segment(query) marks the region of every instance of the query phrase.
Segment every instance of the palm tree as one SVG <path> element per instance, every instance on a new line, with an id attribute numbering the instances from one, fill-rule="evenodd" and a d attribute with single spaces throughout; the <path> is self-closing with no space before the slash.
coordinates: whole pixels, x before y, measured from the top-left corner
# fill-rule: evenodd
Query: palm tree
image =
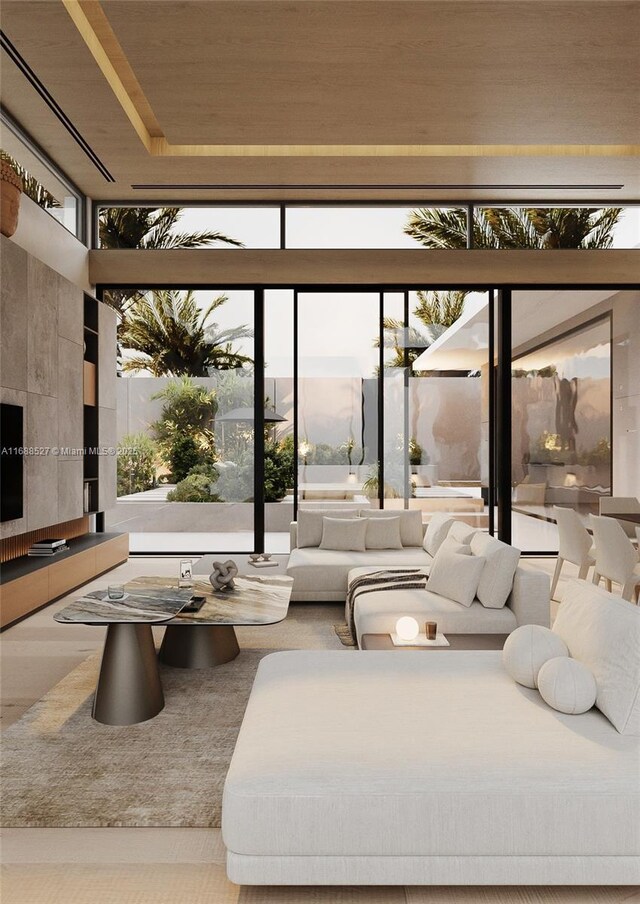
<path id="1" fill-rule="evenodd" d="M 613 231 L 622 212 L 621 208 L 505 208 L 475 208 L 473 223 L 473 246 L 477 248 L 512 249 L 557 249 L 561 248 L 600 249 L 610 248 L 613 241 Z M 467 213 L 466 209 L 418 208 L 409 215 L 404 232 L 426 247 L 432 249 L 461 249 L 467 247 Z"/>
<path id="2" fill-rule="evenodd" d="M 383 320 L 385 347 L 394 349 L 394 357 L 384 365 L 390 368 L 401 368 L 405 366 L 405 342 L 406 344 L 406 363 L 410 367 L 417 358 L 435 339 L 458 319 L 462 313 L 467 293 L 462 291 L 439 292 L 435 291 L 428 292 L 420 290 L 417 293 L 418 303 L 413 312 L 416 317 L 426 328 L 425 334 L 411 325 L 405 330 L 403 322 L 386 316 Z M 379 340 L 375 339 L 373 347 L 379 347 Z"/>
<path id="3" fill-rule="evenodd" d="M 183 213 L 183 209 L 174 207 L 152 208 L 124 208 L 105 208 L 100 212 L 99 229 L 100 248 L 109 249 L 134 249 L 147 250 L 190 249 L 204 247 L 219 242 L 243 248 L 243 243 L 216 231 L 173 232 Z M 122 314 L 128 305 L 140 297 L 141 293 L 137 290 L 109 290 L 104 293 L 104 300 Z"/>
<path id="4" fill-rule="evenodd" d="M 212 314 L 229 299 L 224 295 L 214 298 L 207 308 L 201 309 L 198 305 L 193 291 L 167 290 L 154 290 L 134 302 L 120 328 L 119 340 L 122 347 L 140 354 L 123 359 L 123 371 L 146 370 L 154 376 L 174 376 L 183 375 L 206 377 L 213 370 L 236 369 L 253 362 L 251 358 L 233 349 L 233 342 L 253 336 L 253 331 L 246 325 L 221 331 L 217 323 L 208 321 Z"/>

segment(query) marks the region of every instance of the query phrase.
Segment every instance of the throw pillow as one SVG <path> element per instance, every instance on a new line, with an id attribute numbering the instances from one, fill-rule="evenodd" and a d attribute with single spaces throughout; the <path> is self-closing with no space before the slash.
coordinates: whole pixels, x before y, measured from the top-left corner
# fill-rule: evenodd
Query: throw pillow
<path id="1" fill-rule="evenodd" d="M 366 519 L 339 519 L 324 516 L 323 521 L 323 527 L 320 548 L 325 549 L 345 551 L 365 551 L 365 540 L 367 525 Z"/>
<path id="2" fill-rule="evenodd" d="M 464 555 L 472 555 L 471 546 L 460 543 L 452 537 L 447 537 L 440 546 L 434 559 L 437 559 L 441 555 L 449 553 L 456 553 Z"/>
<path id="3" fill-rule="evenodd" d="M 453 523 L 453 519 L 447 513 L 434 513 L 431 517 L 424 536 L 423 547 L 430 555 L 435 556 L 440 546 L 446 538 Z"/>
<path id="4" fill-rule="evenodd" d="M 401 539 L 401 521 L 399 517 L 393 518 L 380 518 L 370 517 L 362 520 L 366 523 L 365 545 L 367 549 L 402 549 L 403 545 Z"/>
<path id="5" fill-rule="evenodd" d="M 478 529 L 474 528 L 464 522 L 454 520 L 447 535 L 452 537 L 459 542 L 465 544 L 470 544 L 471 539 Z"/>
<path id="6" fill-rule="evenodd" d="M 434 558 L 427 583 L 427 590 L 455 601 L 466 607 L 470 607 L 475 597 L 484 562 L 482 558 L 458 553 L 445 550 Z"/>
<path id="7" fill-rule="evenodd" d="M 569 652 L 563 640 L 549 629 L 542 626 L 529 624 L 520 626 L 508 636 L 503 648 L 502 659 L 505 670 L 516 682 L 526 687 L 533 688 L 537 686 L 538 674 L 544 663 L 551 659 L 559 657 L 567 657 Z"/>
<path id="8" fill-rule="evenodd" d="M 573 714 L 583 713 L 592 708 L 596 700 L 597 689 L 595 679 L 591 671 L 582 663 L 577 660 L 567 657 L 559 657 L 548 660 L 540 669 L 538 675 L 538 689 L 544 701 L 554 709 L 562 713 Z"/>
<path id="9" fill-rule="evenodd" d="M 477 596 L 482 605 L 488 608 L 501 608 L 505 605 L 513 587 L 513 582 L 520 556 L 519 550 L 481 531 L 477 531 L 472 537 L 470 543 L 472 554 L 482 556 L 487 560 L 479 583 Z"/>
<path id="10" fill-rule="evenodd" d="M 553 626 L 553 632 L 567 644 L 571 656 L 586 665 L 594 675 L 597 687 L 596 706 L 621 734 L 640 735 L 640 608 L 592 584 L 576 580 L 569 582 Z"/>
<path id="11" fill-rule="evenodd" d="M 423 542 L 422 513 L 418 510 L 402 511 L 393 509 L 386 511 L 364 509 L 359 512 L 361 518 L 400 518 L 400 534 L 403 547 L 421 547 Z"/>
<path id="12" fill-rule="evenodd" d="M 297 547 L 299 548 L 320 546 L 323 529 L 323 517 L 328 516 L 338 519 L 354 519 L 355 515 L 353 511 L 347 511 L 343 512 L 324 509 L 325 510 L 309 510 L 302 508 L 297 512 Z"/>

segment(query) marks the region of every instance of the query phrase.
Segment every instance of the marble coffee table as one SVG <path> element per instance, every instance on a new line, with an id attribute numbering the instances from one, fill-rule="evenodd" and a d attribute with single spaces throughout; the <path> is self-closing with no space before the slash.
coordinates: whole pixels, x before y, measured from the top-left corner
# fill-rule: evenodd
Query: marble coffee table
<path id="1" fill-rule="evenodd" d="M 151 627 L 172 619 L 191 598 L 192 589 L 160 588 L 149 585 L 134 587 L 126 585 L 126 598 L 119 600 L 108 599 L 107 591 L 94 591 L 77 599 L 54 616 L 55 621 L 68 624 L 105 625 L 107 630 L 99 677 L 94 698 L 92 716 L 99 722 L 112 725 L 130 725 L 150 719 L 164 708 L 164 699 Z"/>
<path id="2" fill-rule="evenodd" d="M 165 622 L 166 628 L 159 654 L 161 661 L 174 667 L 185 668 L 207 668 L 222 664 L 235 658 L 240 653 L 234 626 L 251 626 L 275 624 L 283 620 L 287 615 L 293 580 L 288 576 L 261 571 L 255 574 L 247 574 L 236 577 L 234 590 L 214 591 L 208 580 L 194 580 L 191 591 L 194 596 L 204 596 L 206 601 L 198 613 L 179 612 Z M 143 591 L 147 588 L 174 590 L 179 582 L 175 578 L 143 577 L 129 583 L 125 587 Z"/>
<path id="3" fill-rule="evenodd" d="M 154 576 L 142 577 L 125 584 L 126 599 L 109 600 L 106 591 L 95 591 L 77 599 L 53 617 L 60 623 L 106 625 L 107 633 L 92 714 L 97 721 L 112 725 L 134 724 L 152 718 L 164 708 L 164 700 L 152 630 L 153 625 L 167 625 L 159 656 L 160 660 L 169 665 L 182 668 L 207 668 L 230 661 L 238 655 L 239 651 L 234 625 L 268 625 L 283 621 L 287 614 L 293 579 L 285 576 L 260 574 L 236 577 L 234 590 L 215 592 L 208 581 L 196 581 L 188 588 L 179 588 L 177 579 Z M 206 602 L 198 613 L 184 613 L 180 611 L 194 595 L 206 596 Z"/>

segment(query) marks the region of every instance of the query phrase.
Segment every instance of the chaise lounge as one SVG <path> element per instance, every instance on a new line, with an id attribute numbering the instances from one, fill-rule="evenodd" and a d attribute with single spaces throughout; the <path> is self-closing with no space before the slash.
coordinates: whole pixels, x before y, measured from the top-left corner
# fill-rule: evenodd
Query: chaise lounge
<path id="1" fill-rule="evenodd" d="M 287 652 L 268 655 L 259 668 L 225 785 L 222 822 L 229 877 L 236 883 L 280 885 L 557 884 L 561 885 L 632 884 L 640 881 L 640 773 L 640 611 L 606 592 L 576 581 L 565 595 L 563 637 L 572 656 L 592 668 L 598 687 L 597 707 L 578 715 L 567 715 L 548 706 L 537 691 L 515 683 L 502 666 L 501 652 L 451 651 L 443 654 L 391 652 Z"/>

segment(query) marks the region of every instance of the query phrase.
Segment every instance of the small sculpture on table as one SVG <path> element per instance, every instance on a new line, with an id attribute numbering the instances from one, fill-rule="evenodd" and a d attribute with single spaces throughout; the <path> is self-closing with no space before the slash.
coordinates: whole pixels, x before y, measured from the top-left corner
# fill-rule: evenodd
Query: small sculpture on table
<path id="1" fill-rule="evenodd" d="M 209 578 L 210 583 L 215 591 L 229 591 L 235 589 L 234 579 L 238 573 L 238 568 L 233 560 L 228 560 L 223 563 L 216 560 L 213 564 L 213 570 Z"/>

